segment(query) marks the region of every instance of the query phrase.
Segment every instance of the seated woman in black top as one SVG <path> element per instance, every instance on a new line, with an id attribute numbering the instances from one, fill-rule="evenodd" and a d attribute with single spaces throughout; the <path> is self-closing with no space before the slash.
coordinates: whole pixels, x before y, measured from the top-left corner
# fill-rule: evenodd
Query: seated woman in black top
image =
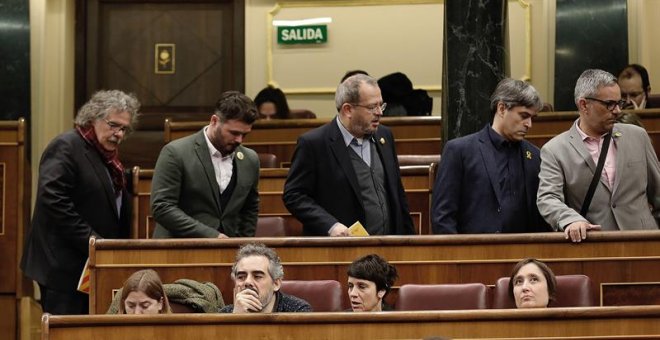
<path id="1" fill-rule="evenodd" d="M 383 299 L 390 290 L 398 276 L 396 268 L 378 255 L 374 254 L 370 254 L 356 260 L 351 263 L 347 271 L 348 277 L 348 295 L 351 303 L 351 307 L 354 312 L 375 312 L 391 309 L 383 303 Z"/>

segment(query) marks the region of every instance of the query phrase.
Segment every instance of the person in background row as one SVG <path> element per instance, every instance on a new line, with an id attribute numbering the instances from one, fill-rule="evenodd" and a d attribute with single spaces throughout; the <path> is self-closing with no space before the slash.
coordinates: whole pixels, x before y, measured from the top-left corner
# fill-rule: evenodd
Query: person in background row
<path id="1" fill-rule="evenodd" d="M 386 105 L 382 99 L 376 80 L 369 76 L 359 74 L 348 78 L 338 86 L 335 98 L 338 115 L 328 123 L 299 137 L 284 188 L 283 201 L 287 208 L 303 225 L 303 231 L 308 235 L 337 236 L 349 236 L 348 228 L 358 220 L 370 235 L 396 235 L 413 234 L 413 225 L 402 183 L 393 135 L 390 129 L 379 123 Z"/>
<path id="2" fill-rule="evenodd" d="M 383 302 L 384 297 L 389 293 L 395 282 L 398 277 L 397 271 L 395 267 L 379 256 L 375 254 L 370 254 L 353 261 L 349 266 L 347 271 L 348 279 L 348 294 L 353 312 L 374 312 L 386 310 L 392 309 Z"/>
<path id="3" fill-rule="evenodd" d="M 644 67 L 638 64 L 629 64 L 619 74 L 617 81 L 621 92 L 621 98 L 626 101 L 625 105 L 620 109 L 641 109 L 650 108 L 648 99 L 651 89 L 648 72 Z"/>
<path id="4" fill-rule="evenodd" d="M 125 281 L 121 294 L 121 301 L 119 307 L 119 314 L 160 314 L 171 313 L 170 305 L 160 278 L 154 270 L 147 269 L 135 272 Z"/>
<path id="5" fill-rule="evenodd" d="M 42 311 L 53 314 L 88 314 L 88 295 L 77 291 L 77 284 L 88 256 L 89 242 L 90 237 L 119 239 L 128 238 L 131 216 L 131 201 L 127 190 L 124 169 L 118 157 L 118 146 L 136 123 L 140 104 L 134 96 L 117 90 L 97 91 L 89 101 L 82 106 L 75 119 L 75 128 L 54 138 L 45 149 L 41 158 L 36 199 L 31 229 L 27 238 L 20 266 L 25 274 L 40 284 Z"/>
<path id="6" fill-rule="evenodd" d="M 273 119 L 288 119 L 290 116 L 290 111 L 285 94 L 280 89 L 269 86 L 260 91 L 257 95 L 254 100 L 260 119 L 264 119 L 268 120 Z"/>
<path id="7" fill-rule="evenodd" d="M 519 233 L 552 231 L 539 214 L 536 204 L 536 194 L 539 181 L 538 177 L 540 162 L 539 149 L 524 139 L 532 125 L 532 120 L 543 106 L 538 93 L 533 86 L 522 81 L 506 78 L 499 82 L 490 99 L 490 108 L 493 115 L 493 121 L 478 132 L 451 140 L 445 145 L 433 191 L 431 217 L 433 234 L 478 233 Z"/>
<path id="8" fill-rule="evenodd" d="M 280 292 L 284 271 L 279 257 L 275 251 L 262 244 L 246 244 L 239 249 L 236 256 L 236 260 L 232 268 L 231 277 L 234 282 L 234 298 L 233 304 L 227 305 L 220 309 L 220 313 L 262 313 L 285 312 L 311 312 L 312 309 L 308 302 L 297 297 Z"/>
<path id="9" fill-rule="evenodd" d="M 235 91 L 227 91 L 221 95 L 210 118 L 210 123 L 195 134 L 169 142 L 161 151 L 156 164 L 152 181 L 151 204 L 154 219 L 156 223 L 153 238 L 210 238 L 249 237 L 255 235 L 259 204 L 258 184 L 259 176 L 259 159 L 255 151 L 241 145 L 244 138 L 252 129 L 252 125 L 257 118 L 256 106 L 252 100 L 243 94 Z"/>
<path id="10" fill-rule="evenodd" d="M 551 139 L 541 149 L 541 165 L 537 203 L 540 213 L 555 230 L 564 232 L 567 239 L 573 242 L 581 242 L 590 230 L 658 230 L 660 217 L 660 165 L 645 129 L 629 124 L 617 124 L 616 120 L 624 103 L 616 78 L 604 70 L 591 69 L 583 72 L 576 82 L 574 97 L 580 115 L 570 129 Z M 591 201 L 585 200 L 595 174 L 597 176 Z M 601 156 L 604 160 L 601 173 L 597 174 L 597 165 Z"/>
<path id="11" fill-rule="evenodd" d="M 551 302 L 555 300 L 557 283 L 555 276 L 551 269 L 544 263 L 535 259 L 529 258 L 518 262 L 514 267 L 509 282 L 509 293 L 517 308 L 546 308 Z"/>
<path id="12" fill-rule="evenodd" d="M 369 75 L 366 71 L 358 69 L 354 70 L 347 71 L 341 79 L 340 84 L 350 77 L 355 75 L 360 74 L 369 76 Z"/>

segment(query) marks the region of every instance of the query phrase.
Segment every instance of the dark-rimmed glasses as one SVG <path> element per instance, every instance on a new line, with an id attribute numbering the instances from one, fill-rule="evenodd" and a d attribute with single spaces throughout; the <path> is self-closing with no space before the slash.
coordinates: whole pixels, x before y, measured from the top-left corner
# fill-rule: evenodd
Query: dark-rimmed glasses
<path id="1" fill-rule="evenodd" d="M 621 110 L 626 104 L 626 100 L 620 99 L 622 100 L 602 100 L 597 98 L 589 97 L 585 97 L 585 99 L 590 100 L 596 101 L 604 105 L 609 111 L 613 111 L 617 105 Z"/>

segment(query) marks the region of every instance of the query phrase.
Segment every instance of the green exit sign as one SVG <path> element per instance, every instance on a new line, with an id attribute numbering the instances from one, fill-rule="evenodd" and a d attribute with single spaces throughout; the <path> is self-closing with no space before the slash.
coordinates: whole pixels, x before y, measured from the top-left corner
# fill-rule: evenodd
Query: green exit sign
<path id="1" fill-rule="evenodd" d="M 295 27 L 278 26 L 278 44 L 314 44 L 327 43 L 327 25 L 308 25 L 304 26 L 293 26 Z"/>

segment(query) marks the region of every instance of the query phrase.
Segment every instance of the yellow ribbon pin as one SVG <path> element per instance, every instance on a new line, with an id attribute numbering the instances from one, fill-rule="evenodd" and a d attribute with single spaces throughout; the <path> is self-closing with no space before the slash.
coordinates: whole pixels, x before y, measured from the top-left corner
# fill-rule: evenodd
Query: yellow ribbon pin
<path id="1" fill-rule="evenodd" d="M 379 141 L 382 145 L 385 145 L 386 142 L 384 138 L 381 137 Z"/>
<path id="2" fill-rule="evenodd" d="M 531 160 L 532 158 L 532 153 L 530 151 L 526 151 L 526 158 Z"/>

